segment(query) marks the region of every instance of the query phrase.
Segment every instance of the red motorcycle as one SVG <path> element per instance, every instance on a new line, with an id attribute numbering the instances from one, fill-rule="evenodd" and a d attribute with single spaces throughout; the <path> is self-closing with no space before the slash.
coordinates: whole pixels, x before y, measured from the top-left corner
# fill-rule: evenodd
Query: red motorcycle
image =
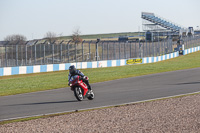
<path id="1" fill-rule="evenodd" d="M 74 94 L 76 98 L 78 101 L 82 101 L 84 98 L 88 98 L 89 100 L 93 100 L 94 98 L 94 94 L 92 90 L 88 90 L 88 86 L 83 82 L 83 78 L 79 77 L 81 76 L 75 75 L 74 77 L 73 75 L 69 81 L 69 84 L 71 88 L 72 91 L 74 91 Z"/>

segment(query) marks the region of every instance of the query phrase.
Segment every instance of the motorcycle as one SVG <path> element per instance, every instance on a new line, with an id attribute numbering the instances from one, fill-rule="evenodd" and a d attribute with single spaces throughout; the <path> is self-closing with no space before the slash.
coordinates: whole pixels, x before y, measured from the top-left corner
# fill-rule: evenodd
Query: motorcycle
<path id="1" fill-rule="evenodd" d="M 69 81 L 69 86 L 70 86 L 72 91 L 74 91 L 74 94 L 76 98 L 78 101 L 82 101 L 83 99 L 88 98 L 89 100 L 93 100 L 94 98 L 94 92 L 92 90 L 88 90 L 88 86 L 83 82 L 83 78 L 77 75 L 73 76 L 72 76 Z M 87 76 L 86 78 L 88 79 Z"/>

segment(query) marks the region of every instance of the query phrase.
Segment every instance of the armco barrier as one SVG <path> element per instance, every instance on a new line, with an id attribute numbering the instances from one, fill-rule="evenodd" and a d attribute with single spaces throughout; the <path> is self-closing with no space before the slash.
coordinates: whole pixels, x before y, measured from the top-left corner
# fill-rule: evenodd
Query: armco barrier
<path id="1" fill-rule="evenodd" d="M 107 67 L 122 66 L 130 64 L 135 64 L 152 63 L 157 62 L 173 58 L 180 56 L 179 55 L 178 51 L 173 53 L 167 54 L 162 56 L 152 57 L 147 57 L 140 59 L 130 59 L 112 60 L 99 61 L 89 62 L 81 62 L 73 63 L 55 64 L 42 65 L 28 66 L 10 67 L 8 67 L 0 68 L 0 76 L 4 76 L 22 74 L 28 74 L 33 73 L 48 72 L 55 71 L 68 70 L 69 66 L 71 65 L 75 65 L 75 67 L 79 69 L 94 68 Z M 130 63 L 127 63 L 128 62 Z"/>
<path id="2" fill-rule="evenodd" d="M 187 55 L 187 54 L 195 52 L 200 50 L 200 46 L 198 46 L 196 47 L 187 49 L 183 51 L 183 55 Z"/>

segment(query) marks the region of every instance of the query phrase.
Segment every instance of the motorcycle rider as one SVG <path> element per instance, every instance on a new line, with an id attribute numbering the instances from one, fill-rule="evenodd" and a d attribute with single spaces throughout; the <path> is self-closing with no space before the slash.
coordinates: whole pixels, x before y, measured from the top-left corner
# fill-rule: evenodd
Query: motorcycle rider
<path id="1" fill-rule="evenodd" d="M 87 78 L 81 71 L 76 69 L 74 65 L 71 65 L 69 68 L 68 82 L 70 80 L 72 76 L 77 75 L 78 75 L 82 78 L 84 83 L 86 83 L 87 87 L 88 85 L 88 90 L 91 91 L 91 87 L 88 80 L 88 76 Z M 68 83 L 68 85 L 69 85 L 69 84 Z"/>

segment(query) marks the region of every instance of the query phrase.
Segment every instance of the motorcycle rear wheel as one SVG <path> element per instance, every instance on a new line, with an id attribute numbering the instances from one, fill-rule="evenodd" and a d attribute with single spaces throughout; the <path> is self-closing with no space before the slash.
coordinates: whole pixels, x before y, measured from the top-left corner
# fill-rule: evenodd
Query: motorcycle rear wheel
<path id="1" fill-rule="evenodd" d="M 78 101 L 82 101 L 83 99 L 83 89 L 82 91 L 81 87 L 75 87 L 74 90 L 74 94 L 76 98 Z"/>

